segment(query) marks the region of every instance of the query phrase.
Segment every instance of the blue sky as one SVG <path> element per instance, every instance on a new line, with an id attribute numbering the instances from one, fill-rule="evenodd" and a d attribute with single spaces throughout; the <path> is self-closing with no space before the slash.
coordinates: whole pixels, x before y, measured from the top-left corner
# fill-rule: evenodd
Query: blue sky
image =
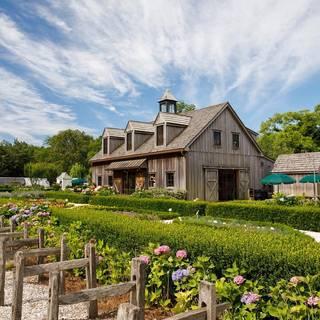
<path id="1" fill-rule="evenodd" d="M 247 126 L 258 131 L 261 122 L 276 112 L 311 108 L 320 102 L 320 2 L 316 0 L 228 0 L 224 1 L 130 0 L 119 1 L 113 0 L 45 0 L 39 1 L 0 0 L 0 139 L 12 140 L 16 138 L 41 145 L 45 137 L 67 128 L 78 128 L 94 135 L 99 135 L 105 126 L 124 127 L 129 119 L 152 120 L 158 110 L 157 100 L 166 88 L 170 88 L 178 99 L 195 104 L 200 108 L 227 100 L 231 103 Z"/>

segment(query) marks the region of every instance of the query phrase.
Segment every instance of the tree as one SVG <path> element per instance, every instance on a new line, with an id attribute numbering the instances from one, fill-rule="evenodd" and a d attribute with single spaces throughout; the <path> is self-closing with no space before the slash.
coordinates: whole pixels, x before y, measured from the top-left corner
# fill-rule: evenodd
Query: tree
<path id="1" fill-rule="evenodd" d="M 290 153 L 309 152 L 320 151 L 320 104 L 314 108 L 314 111 L 307 110 L 303 110 L 295 112 L 277 113 L 266 121 L 261 124 L 260 131 L 260 136 L 258 139 L 259 144 L 266 155 L 274 159 L 280 154 Z"/>
<path id="2" fill-rule="evenodd" d="M 32 179 L 30 180 L 37 178 L 47 178 L 50 183 L 52 183 L 56 181 L 56 177 L 61 173 L 61 167 L 57 164 L 55 163 L 40 162 L 36 163 L 30 163 L 26 164 L 24 170 L 25 176 L 29 177 Z"/>
<path id="3" fill-rule="evenodd" d="M 94 140 L 94 138 L 79 130 L 73 130 L 69 129 L 69 130 L 62 131 L 55 135 L 47 139 L 47 143 L 49 150 L 49 161 L 53 162 L 57 162 L 60 164 L 63 171 L 69 172 L 73 164 L 78 163 L 82 164 L 84 167 L 88 168 L 89 166 L 87 159 L 91 144 Z"/>
<path id="4" fill-rule="evenodd" d="M 183 101 L 178 101 L 177 104 L 177 113 L 192 111 L 196 109 L 196 106 L 193 104 L 188 104 Z"/>
<path id="5" fill-rule="evenodd" d="M 83 178 L 88 174 L 88 170 L 81 164 L 80 163 L 76 163 L 71 167 L 70 174 L 72 178 Z"/>

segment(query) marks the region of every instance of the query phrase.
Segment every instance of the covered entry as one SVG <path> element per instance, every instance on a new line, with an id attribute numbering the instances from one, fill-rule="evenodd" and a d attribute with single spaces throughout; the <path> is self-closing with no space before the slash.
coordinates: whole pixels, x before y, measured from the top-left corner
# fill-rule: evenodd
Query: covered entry
<path id="1" fill-rule="evenodd" d="M 249 181 L 249 173 L 247 169 L 223 168 L 205 168 L 204 178 L 204 182 L 205 200 L 210 201 L 224 201 L 240 199 L 248 199 Z"/>
<path id="2" fill-rule="evenodd" d="M 122 161 L 113 162 L 106 168 L 113 171 L 113 184 L 115 188 L 119 193 L 123 193 L 128 194 L 133 193 L 136 189 L 140 189 L 144 188 L 146 184 L 147 170 L 147 163 L 146 159 L 138 159 L 134 160 Z"/>

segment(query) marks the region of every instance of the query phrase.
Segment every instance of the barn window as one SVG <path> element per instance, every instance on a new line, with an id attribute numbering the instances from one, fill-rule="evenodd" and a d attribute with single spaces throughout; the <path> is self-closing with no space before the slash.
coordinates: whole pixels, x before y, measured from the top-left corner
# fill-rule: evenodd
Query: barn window
<path id="1" fill-rule="evenodd" d="M 239 133 L 232 133 L 232 145 L 234 149 L 238 149 L 240 144 L 240 137 Z"/>
<path id="2" fill-rule="evenodd" d="M 149 176 L 149 180 L 148 178 L 149 183 L 149 187 L 151 188 L 154 188 L 156 185 L 156 177 L 155 173 L 150 173 Z"/>
<path id="3" fill-rule="evenodd" d="M 130 132 L 128 133 L 127 134 L 127 148 L 128 152 L 130 150 L 132 150 L 132 133 Z"/>
<path id="4" fill-rule="evenodd" d="M 174 187 L 174 173 L 172 172 L 167 172 L 166 175 L 166 187 Z"/>
<path id="5" fill-rule="evenodd" d="M 108 138 L 104 138 L 103 141 L 103 154 L 108 154 Z"/>
<path id="6" fill-rule="evenodd" d="M 156 129 L 157 133 L 156 142 L 157 146 L 160 146 L 164 144 L 164 126 L 162 125 L 158 126 L 157 127 L 157 131 Z"/>
<path id="7" fill-rule="evenodd" d="M 108 184 L 109 186 L 113 186 L 113 177 L 114 176 L 110 175 L 108 177 Z"/>
<path id="8" fill-rule="evenodd" d="M 97 179 L 97 184 L 98 186 L 102 186 L 102 176 L 98 176 Z"/>
<path id="9" fill-rule="evenodd" d="M 217 146 L 221 146 L 221 131 L 215 130 L 214 130 L 213 134 L 214 140 L 214 145 Z"/>

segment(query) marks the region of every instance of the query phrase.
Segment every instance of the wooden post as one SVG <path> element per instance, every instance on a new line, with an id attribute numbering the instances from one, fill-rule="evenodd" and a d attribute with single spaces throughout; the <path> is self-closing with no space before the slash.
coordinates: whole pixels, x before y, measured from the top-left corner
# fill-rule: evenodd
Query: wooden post
<path id="1" fill-rule="evenodd" d="M 0 306 L 4 306 L 4 297 L 5 279 L 5 274 L 6 258 L 5 253 L 6 255 L 5 246 L 7 239 L 5 238 L 0 238 Z"/>
<path id="2" fill-rule="evenodd" d="M 143 320 L 144 318 L 145 293 L 145 283 L 146 279 L 145 264 L 141 262 L 139 258 L 134 258 L 133 260 L 132 258 L 131 273 L 131 281 L 135 281 L 136 283 L 136 289 L 130 292 L 130 303 L 135 306 L 139 308 L 139 315 L 137 320 Z"/>
<path id="3" fill-rule="evenodd" d="M 207 320 L 216 320 L 217 318 L 216 309 L 217 305 L 216 298 L 216 292 L 214 284 L 210 283 L 206 281 L 202 281 L 200 282 L 199 291 L 199 307 L 203 307 L 205 306 L 207 310 Z"/>
<path id="4" fill-rule="evenodd" d="M 25 221 L 23 231 L 24 235 L 24 239 L 27 239 L 28 237 L 28 223 L 26 222 Z"/>
<path id="5" fill-rule="evenodd" d="M 85 256 L 90 259 L 89 260 L 89 264 L 87 268 L 86 269 L 87 289 L 94 288 L 96 288 L 96 267 L 95 246 L 95 242 L 94 240 L 90 240 L 90 242 L 86 245 L 85 250 Z M 98 314 L 98 309 L 97 300 L 92 300 L 94 301 L 89 301 L 88 306 L 88 315 L 89 319 L 93 319 L 97 318 Z"/>
<path id="6" fill-rule="evenodd" d="M 44 240 L 45 242 L 44 235 L 44 229 L 40 228 L 38 230 L 38 248 L 44 248 Z M 43 264 L 44 258 L 45 257 L 39 256 L 37 259 L 37 264 Z M 38 283 L 40 283 L 43 279 L 43 275 L 41 274 L 39 275 L 38 276 Z"/>
<path id="7" fill-rule="evenodd" d="M 55 272 L 50 273 L 50 283 L 49 294 L 48 313 L 48 320 L 58 320 L 59 314 L 59 272 L 57 271 L 53 271 Z"/>
<path id="8" fill-rule="evenodd" d="M 10 232 L 14 232 L 16 228 L 15 229 L 16 225 L 15 222 L 13 220 L 9 219 L 10 228 Z"/>
<path id="9" fill-rule="evenodd" d="M 139 319 L 139 312 L 141 310 L 137 307 L 129 303 L 122 303 L 124 304 L 120 304 L 118 309 L 117 316 L 116 320 L 135 320 Z"/>
<path id="10" fill-rule="evenodd" d="M 68 255 L 67 251 L 66 238 L 66 234 L 63 234 L 61 238 L 60 245 L 60 261 L 64 261 L 67 260 L 67 255 Z M 65 288 L 65 278 L 64 271 L 61 271 L 60 274 L 60 287 L 59 285 L 60 290 L 60 294 L 64 294 Z"/>
<path id="11" fill-rule="evenodd" d="M 22 305 L 23 289 L 24 269 L 24 265 L 25 261 L 23 252 L 22 251 L 18 251 L 15 256 L 15 267 L 16 265 L 15 274 L 15 278 L 13 286 L 12 305 L 11 320 L 21 320 L 22 314 Z"/>
<path id="12" fill-rule="evenodd" d="M 4 218 L 1 214 L 0 219 L 0 228 L 3 228 L 4 226 Z"/>

